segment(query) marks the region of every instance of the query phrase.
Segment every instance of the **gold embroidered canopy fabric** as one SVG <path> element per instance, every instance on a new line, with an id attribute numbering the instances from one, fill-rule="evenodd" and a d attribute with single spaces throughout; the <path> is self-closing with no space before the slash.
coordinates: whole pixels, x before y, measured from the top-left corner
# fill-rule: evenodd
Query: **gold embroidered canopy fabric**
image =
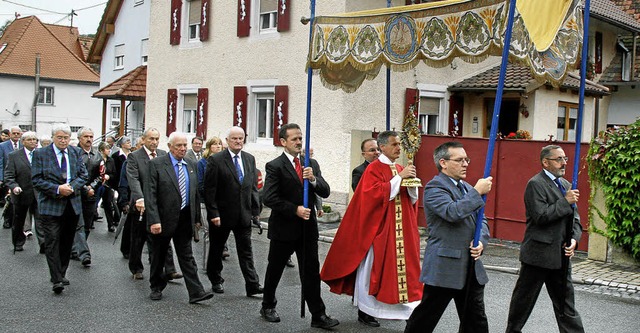
<path id="1" fill-rule="evenodd" d="M 388 66 L 394 71 L 404 71 L 412 68 L 422 61 L 433 67 L 442 67 L 451 63 L 455 57 L 474 64 L 491 55 L 501 55 L 506 27 L 509 1 L 505 0 L 448 0 L 432 3 L 388 8 L 328 16 L 318 16 L 313 23 L 308 65 L 319 74 L 324 85 L 332 90 L 341 89 L 348 92 L 356 91 L 365 79 L 374 79 L 383 65 Z M 533 77 L 559 86 L 568 71 L 574 69 L 579 60 L 582 41 L 582 12 L 577 4 L 578 0 L 517 0 L 510 52 L 510 59 L 530 67 Z M 535 32 L 530 34 L 526 27 L 535 28 Z M 539 4 L 539 11 L 529 3 Z M 522 7 L 522 14 L 517 10 Z M 526 2 L 530 5 L 520 6 Z M 547 12 L 544 16 L 537 14 Z"/>

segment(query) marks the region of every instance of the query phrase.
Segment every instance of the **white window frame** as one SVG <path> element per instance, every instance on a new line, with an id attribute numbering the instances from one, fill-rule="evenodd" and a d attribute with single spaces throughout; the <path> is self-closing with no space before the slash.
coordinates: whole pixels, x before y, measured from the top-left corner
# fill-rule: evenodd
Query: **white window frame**
<path id="1" fill-rule="evenodd" d="M 197 106 L 190 115 L 192 122 L 193 126 L 193 130 L 189 132 L 186 129 L 186 118 L 187 114 L 185 113 L 184 106 L 184 101 L 185 95 L 195 95 L 197 100 L 198 89 L 200 88 L 200 85 L 194 84 L 182 84 L 177 86 L 178 94 L 178 106 L 176 124 L 177 124 L 176 128 L 181 131 L 187 134 L 188 138 L 195 136 L 196 130 L 196 124 Z"/>
<path id="2" fill-rule="evenodd" d="M 55 101 L 54 96 L 55 98 L 55 90 L 53 86 L 40 86 L 39 88 L 38 105 L 49 105 L 53 106 Z"/>
<path id="3" fill-rule="evenodd" d="M 120 125 L 120 115 L 122 111 L 121 109 L 121 105 L 119 104 L 111 104 L 110 107 L 110 121 L 111 129 Z"/>
<path id="4" fill-rule="evenodd" d="M 196 24 L 190 24 L 189 9 L 190 11 L 191 1 L 185 0 L 187 1 L 183 1 L 182 8 L 181 40 L 180 47 L 182 49 L 186 49 L 199 48 L 203 47 L 203 43 L 200 39 L 200 27 L 201 21 Z M 195 38 L 190 38 L 191 34 L 191 30 L 192 26 L 196 26 Z"/>
<path id="5" fill-rule="evenodd" d="M 273 146 L 273 117 L 275 105 L 275 87 L 279 84 L 277 80 L 253 80 L 248 82 L 247 86 L 249 94 L 248 98 L 247 119 L 247 129 L 248 142 L 255 143 L 262 146 Z M 265 126 L 265 137 L 259 137 L 259 108 L 259 100 L 263 100 L 266 99 L 271 99 L 271 111 L 266 113 Z"/>
<path id="6" fill-rule="evenodd" d="M 269 13 L 276 16 L 271 18 L 272 22 L 271 26 L 267 29 L 262 29 L 263 16 L 260 10 L 260 0 L 253 0 L 251 9 L 252 13 L 251 18 L 251 25 L 250 38 L 259 40 L 266 39 L 279 38 L 280 34 L 277 30 L 277 10 Z"/>
<path id="7" fill-rule="evenodd" d="M 148 63 L 148 38 L 145 38 L 141 40 L 141 65 L 147 65 Z"/>
<path id="8" fill-rule="evenodd" d="M 445 101 L 447 100 L 447 86 L 434 84 L 422 84 L 418 83 L 417 87 L 419 91 L 419 98 L 431 98 L 440 100 L 436 133 L 449 134 L 442 131 L 448 127 L 448 114 Z M 427 129 L 423 129 L 423 133 L 427 133 Z M 420 122 L 420 114 L 418 114 L 418 119 Z"/>
<path id="9" fill-rule="evenodd" d="M 120 70 L 124 69 L 125 48 L 125 44 L 119 44 L 114 46 L 114 70 Z"/>

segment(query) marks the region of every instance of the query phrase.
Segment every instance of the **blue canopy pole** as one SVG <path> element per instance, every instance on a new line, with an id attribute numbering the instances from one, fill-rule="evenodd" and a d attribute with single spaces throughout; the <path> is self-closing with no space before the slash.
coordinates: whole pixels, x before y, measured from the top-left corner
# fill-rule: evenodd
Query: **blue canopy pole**
<path id="1" fill-rule="evenodd" d="M 486 178 L 490 176 L 494 150 L 498 127 L 502 99 L 506 74 L 511 39 L 514 16 L 516 4 L 516 0 L 510 0 L 507 24 L 504 40 L 501 66 L 497 91 L 495 100 L 488 148 L 485 163 L 483 178 Z M 483 224 L 484 206 L 479 209 L 476 220 L 476 225 L 473 242 L 474 247 L 478 247 Z M 482 197 L 486 204 L 486 194 L 482 196 Z"/>
<path id="2" fill-rule="evenodd" d="M 307 167 L 310 165 L 310 142 L 311 120 L 311 111 L 312 89 L 312 80 L 313 72 L 311 66 L 308 66 L 307 75 L 307 102 L 306 117 L 305 140 L 305 151 L 304 166 Z M 310 9 L 311 13 L 310 16 L 309 45 L 311 45 L 312 41 L 312 36 L 315 17 L 315 0 L 310 0 Z M 309 197 L 308 193 L 309 185 L 309 181 L 306 179 L 304 179 L 303 204 L 305 208 L 309 208 Z"/>
<path id="3" fill-rule="evenodd" d="M 584 10 L 583 44 L 582 48 L 581 61 L 579 98 L 579 102 L 575 140 L 574 162 L 572 180 L 572 189 L 577 189 L 578 185 L 578 177 L 580 158 L 580 149 L 582 133 L 583 117 L 584 103 L 586 80 L 586 67 L 588 55 L 588 44 L 590 12 L 590 0 L 586 0 Z"/>
<path id="4" fill-rule="evenodd" d="M 389 66 L 387 66 L 386 71 L 386 125 L 386 131 L 390 130 L 390 113 L 391 115 L 390 108 L 391 98 L 390 94 L 391 84 L 391 71 Z M 387 8 L 391 7 L 391 0 L 387 0 Z"/>

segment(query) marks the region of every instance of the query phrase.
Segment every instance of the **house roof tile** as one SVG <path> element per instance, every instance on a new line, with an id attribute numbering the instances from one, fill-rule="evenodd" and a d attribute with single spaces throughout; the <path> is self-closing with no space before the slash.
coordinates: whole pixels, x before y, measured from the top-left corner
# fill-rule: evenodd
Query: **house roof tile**
<path id="1" fill-rule="evenodd" d="M 620 51 L 616 52 L 616 56 L 612 60 L 608 67 L 604 70 L 598 81 L 599 83 L 607 85 L 630 84 L 634 84 L 640 81 L 640 44 L 636 46 L 636 57 L 634 69 L 634 76 L 632 80 L 628 81 L 622 81 L 622 52 Z M 633 49 L 633 41 L 629 37 L 621 40 L 629 51 Z"/>
<path id="2" fill-rule="evenodd" d="M 466 79 L 449 87 L 449 91 L 493 91 L 497 89 L 498 85 L 500 70 L 500 66 L 496 66 L 481 73 Z M 529 68 L 519 65 L 510 63 L 507 67 L 504 90 L 514 92 L 526 92 L 531 85 L 537 83 L 531 74 Z M 578 90 L 580 85 L 580 80 L 578 75 L 569 73 L 565 78 L 562 84 L 563 88 L 574 90 Z M 585 91 L 594 95 L 605 95 L 609 93 L 607 88 L 587 80 Z"/>
<path id="3" fill-rule="evenodd" d="M 0 45 L 6 44 L 5 48 L 0 54 L 0 74 L 34 77 L 35 73 L 35 56 L 39 53 L 41 60 L 40 76 L 44 78 L 99 83 L 99 74 L 92 69 L 84 60 L 83 53 L 77 38 L 77 31 L 69 28 L 44 24 L 35 16 L 16 19 L 8 26 L 0 40 Z M 72 41 L 75 35 L 75 43 Z"/>
<path id="4" fill-rule="evenodd" d="M 627 11 L 623 10 L 624 6 L 621 7 L 616 3 L 624 1 L 616 0 L 592 0 L 590 4 L 590 11 L 591 15 L 599 19 L 635 32 L 640 32 L 640 22 Z M 634 0 L 633 2 L 638 2 Z"/>
<path id="5" fill-rule="evenodd" d="M 146 96 L 146 88 L 147 66 L 143 65 L 136 68 L 94 93 L 92 97 L 96 98 L 109 99 L 142 100 L 144 100 Z"/>
<path id="6" fill-rule="evenodd" d="M 636 0 L 612 0 L 616 5 L 640 22 L 640 1 Z"/>

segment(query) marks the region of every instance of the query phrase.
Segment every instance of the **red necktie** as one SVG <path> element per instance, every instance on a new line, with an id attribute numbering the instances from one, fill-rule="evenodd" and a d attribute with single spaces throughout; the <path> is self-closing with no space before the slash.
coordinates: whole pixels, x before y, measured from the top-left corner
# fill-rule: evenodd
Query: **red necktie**
<path id="1" fill-rule="evenodd" d="M 155 158 L 156 157 L 156 153 L 154 152 L 153 152 L 149 155 L 151 155 L 151 159 Z"/>
<path id="2" fill-rule="evenodd" d="M 296 172 L 301 182 L 303 181 L 302 170 L 300 162 L 301 161 L 297 158 L 299 157 L 294 157 L 294 163 Z"/>

